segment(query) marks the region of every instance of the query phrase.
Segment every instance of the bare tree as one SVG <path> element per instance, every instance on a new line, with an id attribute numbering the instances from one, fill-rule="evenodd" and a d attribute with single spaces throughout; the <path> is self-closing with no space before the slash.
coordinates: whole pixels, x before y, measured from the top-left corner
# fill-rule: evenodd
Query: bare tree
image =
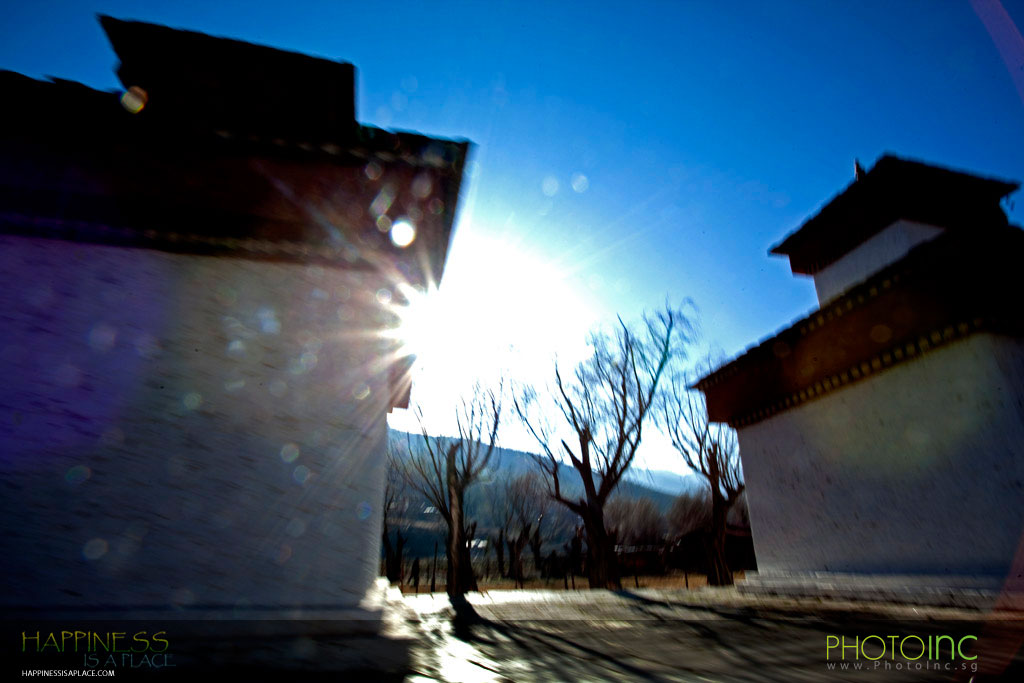
<path id="1" fill-rule="evenodd" d="M 382 538 L 385 555 L 385 575 L 391 583 L 401 582 L 403 578 L 403 551 L 406 538 L 400 525 L 401 515 L 408 503 L 407 499 L 406 484 L 400 457 L 395 453 L 394 444 L 389 441 L 387 448 L 387 469 L 383 513 L 383 529 Z M 395 530 L 395 541 L 391 542 L 391 529 Z"/>
<path id="2" fill-rule="evenodd" d="M 676 498 L 668 514 L 668 523 L 671 535 L 677 539 L 695 531 L 701 531 L 710 528 L 711 520 L 711 502 L 709 490 L 705 485 L 698 489 L 683 492 Z"/>
<path id="3" fill-rule="evenodd" d="M 620 570 L 630 569 L 634 577 L 634 586 L 639 588 L 639 574 L 655 568 L 654 559 L 651 554 L 652 549 L 658 551 L 657 557 L 661 557 L 661 543 L 664 538 L 664 518 L 657 506 L 649 498 L 633 498 L 617 495 L 608 502 L 605 519 L 608 530 L 621 553 L 617 559 Z"/>
<path id="4" fill-rule="evenodd" d="M 535 568 L 540 571 L 541 560 L 539 557 L 541 544 L 540 527 L 546 512 L 547 492 L 537 472 L 527 472 L 507 481 L 502 492 L 503 510 L 500 521 L 501 529 L 499 536 L 506 540 L 509 554 L 509 575 L 521 588 L 523 584 L 522 553 L 527 544 L 530 544 L 534 557 Z"/>
<path id="5" fill-rule="evenodd" d="M 662 540 L 665 532 L 665 519 L 655 503 L 647 498 L 630 498 L 622 496 L 614 496 L 608 504 L 606 511 L 606 525 L 619 544 L 631 546 L 643 546 L 659 544 Z"/>
<path id="6" fill-rule="evenodd" d="M 505 567 L 505 537 L 506 539 L 505 527 L 500 527 L 497 535 L 491 539 L 494 547 L 497 561 L 499 578 L 506 576 Z"/>
<path id="7" fill-rule="evenodd" d="M 677 374 L 670 380 L 670 390 L 665 392 L 659 407 L 659 418 L 674 447 L 684 458 L 688 466 L 706 481 L 711 499 L 711 569 L 708 578 L 709 585 L 730 585 L 734 582 L 725 558 L 725 544 L 727 520 L 730 510 L 744 490 L 736 433 L 729 426 L 710 422 L 702 393 L 689 390 L 681 374 Z"/>
<path id="8" fill-rule="evenodd" d="M 457 436 L 453 437 L 429 436 L 421 411 L 419 414 L 423 447 L 412 455 L 405 470 L 406 479 L 410 486 L 426 497 L 437 510 L 447 526 L 446 556 L 448 561 L 447 580 L 447 592 L 451 598 L 461 598 L 465 592 L 478 590 L 471 562 L 470 548 L 476 525 L 465 518 L 465 497 L 467 488 L 476 481 L 491 460 L 495 447 L 501 414 L 501 388 L 485 391 L 477 385 L 471 398 L 463 400 L 456 411 Z"/>
<path id="9" fill-rule="evenodd" d="M 513 396 L 517 413 L 544 452 L 535 459 L 545 475 L 549 496 L 581 517 L 584 525 L 588 549 L 587 573 L 592 588 L 620 588 L 614 545 L 605 525 L 604 506 L 634 460 L 647 416 L 655 402 L 660 382 L 670 361 L 682 351 L 692 329 L 689 317 L 681 310 L 666 307 L 664 311 L 646 316 L 639 331 L 632 328 L 619 319 L 613 335 L 596 333 L 591 336 L 592 356 L 576 368 L 573 376 L 566 378 L 556 362 L 553 400 L 572 435 L 569 439 L 557 438 L 542 417 L 537 392 L 526 387 Z M 582 482 L 582 495 L 574 497 L 563 488 L 563 458 L 567 458 Z"/>

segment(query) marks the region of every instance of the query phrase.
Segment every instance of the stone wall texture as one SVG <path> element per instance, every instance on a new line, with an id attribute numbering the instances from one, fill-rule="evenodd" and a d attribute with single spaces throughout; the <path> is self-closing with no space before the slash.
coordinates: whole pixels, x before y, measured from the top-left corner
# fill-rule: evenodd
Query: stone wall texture
<path id="1" fill-rule="evenodd" d="M 169 253 L 19 237 L 0 237 L 0 509 L 5 529 L 0 544 L 5 606 L 100 608 L 268 609 L 302 607 L 344 608 L 357 605 L 377 576 L 388 401 L 380 304 L 390 293 L 369 275 L 334 268 Z"/>
<path id="2" fill-rule="evenodd" d="M 976 334 L 915 359 L 738 431 L 758 567 L 763 572 L 825 572 L 1005 576 L 1020 542 L 1024 517 L 1024 341 L 991 334 Z"/>

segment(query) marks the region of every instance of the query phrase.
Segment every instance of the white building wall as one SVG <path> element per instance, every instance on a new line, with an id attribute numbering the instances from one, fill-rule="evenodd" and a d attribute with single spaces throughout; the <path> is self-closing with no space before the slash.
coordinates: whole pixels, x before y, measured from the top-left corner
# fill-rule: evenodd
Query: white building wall
<path id="1" fill-rule="evenodd" d="M 901 259 L 914 247 L 922 243 L 933 239 L 943 232 L 942 228 L 900 219 L 867 240 L 824 269 L 813 275 L 819 303 L 822 306 L 855 285 L 887 266 Z"/>
<path id="2" fill-rule="evenodd" d="M 954 574 L 1003 577 L 1021 541 L 1024 500 L 1024 342 L 997 335 L 977 334 L 945 347 L 738 431 L 757 560 L 761 572 L 844 572 Z"/>
<path id="3" fill-rule="evenodd" d="M 103 607 L 181 606 L 195 608 L 348 607 L 357 605 L 377 575 L 388 399 L 379 338 L 363 333 L 372 327 L 376 284 L 337 269 L 0 236 L 0 466 L 0 510 L 6 532 L 0 539 L 4 605 Z"/>

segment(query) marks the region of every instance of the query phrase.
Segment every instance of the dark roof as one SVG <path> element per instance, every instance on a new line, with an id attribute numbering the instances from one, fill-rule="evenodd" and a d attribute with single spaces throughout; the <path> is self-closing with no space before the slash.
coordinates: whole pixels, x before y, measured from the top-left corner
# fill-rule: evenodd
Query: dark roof
<path id="1" fill-rule="evenodd" d="M 831 200 L 815 215 L 769 252 L 788 256 L 793 273 L 814 274 L 897 220 L 904 219 L 956 230 L 967 229 L 977 232 L 1005 226 L 1007 219 L 999 204 L 1001 199 L 1018 188 L 1018 183 L 984 178 L 885 154 L 861 179 L 856 180 Z"/>
<path id="2" fill-rule="evenodd" d="M 351 64 L 195 32 L 135 21 L 125 21 L 102 15 L 98 18 L 120 61 L 117 74 L 124 88 L 141 87 L 151 96 L 146 106 L 152 111 L 181 118 L 191 125 L 212 128 L 227 127 L 237 132 L 267 134 L 285 138 L 299 137 L 309 141 L 337 140 L 349 136 L 355 127 L 355 69 Z"/>
<path id="3" fill-rule="evenodd" d="M 332 74 L 351 100 L 351 66 L 267 48 L 152 25 L 101 18 L 122 60 L 121 76 L 147 90 L 147 105 L 134 115 L 121 105 L 118 95 L 64 80 L 39 81 L 11 72 L 0 72 L 0 88 L 6 105 L 0 112 L 0 232 L 170 250 L 398 270 L 413 285 L 439 280 L 445 262 L 469 143 L 360 126 L 350 119 L 351 109 L 338 105 L 313 86 Z M 409 249 L 399 249 L 387 238 L 386 221 L 408 216 L 417 226 L 417 238 Z M 262 90 L 251 91 L 232 80 L 246 70 L 268 79 Z M 300 100 L 279 106 L 278 99 L 300 96 Z"/>
<path id="4" fill-rule="evenodd" d="M 837 298 L 698 381 L 694 386 L 705 394 L 710 420 L 740 426 L 751 424 L 919 356 L 945 344 L 982 330 L 1021 337 L 1024 333 L 1017 295 L 1021 288 L 1019 264 L 1024 260 L 1024 232 L 1013 225 L 978 236 L 964 231 L 949 231 L 911 250 L 905 258 L 885 268 Z"/>

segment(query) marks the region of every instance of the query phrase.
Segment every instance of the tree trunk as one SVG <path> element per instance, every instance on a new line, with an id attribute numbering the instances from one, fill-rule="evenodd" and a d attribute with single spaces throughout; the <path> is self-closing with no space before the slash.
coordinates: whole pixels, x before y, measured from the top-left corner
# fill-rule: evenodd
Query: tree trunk
<path id="1" fill-rule="evenodd" d="M 462 596 L 466 590 L 459 584 L 462 576 L 461 563 L 463 556 L 461 548 L 464 544 L 463 534 L 462 505 L 462 497 L 459 490 L 455 458 L 457 452 L 453 449 L 448 449 L 446 456 L 446 478 L 450 517 L 448 521 L 448 531 L 446 549 L 447 564 L 446 585 L 446 590 L 449 596 L 454 597 Z"/>
<path id="2" fill-rule="evenodd" d="M 395 572 L 397 580 L 400 585 L 404 583 L 404 578 L 405 576 L 403 555 L 405 540 L 400 531 L 396 531 L 395 560 Z"/>
<path id="3" fill-rule="evenodd" d="M 385 576 L 390 583 L 394 583 L 393 556 L 393 549 L 391 545 L 388 526 L 385 521 L 382 537 L 382 541 L 384 553 L 384 570 Z"/>
<path id="4" fill-rule="evenodd" d="M 385 575 L 390 583 L 401 583 L 403 579 L 403 553 L 405 540 L 400 531 L 396 532 L 397 545 L 392 544 L 388 525 L 385 523 L 382 537 L 384 552 Z"/>
<path id="5" fill-rule="evenodd" d="M 520 532 L 515 539 L 508 538 L 507 542 L 509 554 L 509 574 L 518 588 L 524 588 L 524 578 L 522 564 L 522 552 L 527 542 L 529 528 Z"/>
<path id="6" fill-rule="evenodd" d="M 590 506 L 583 520 L 587 535 L 588 551 L 587 573 L 591 589 L 600 588 L 616 590 L 621 589 L 614 546 L 614 541 L 605 529 L 602 509 L 597 506 Z"/>
<path id="7" fill-rule="evenodd" d="M 708 583 L 713 586 L 724 586 L 733 585 L 732 575 L 727 563 L 725 551 L 726 524 L 729 504 L 718 488 L 718 482 L 714 481 L 712 491 L 712 501 L 711 554 L 709 566 Z"/>
<path id="8" fill-rule="evenodd" d="M 474 591 L 479 591 L 472 563 L 471 550 L 471 546 L 475 533 L 476 526 L 475 522 L 469 530 L 463 530 L 462 539 L 460 549 L 461 556 L 459 564 L 459 570 L 461 574 L 459 578 L 459 585 L 463 592 Z"/>
<path id="9" fill-rule="evenodd" d="M 575 579 L 576 575 L 581 573 L 582 567 L 582 541 L 581 537 L 582 531 L 578 526 L 570 542 L 568 553 L 569 553 L 569 572 L 572 583 L 572 588 L 576 590 Z"/>
<path id="10" fill-rule="evenodd" d="M 437 541 L 435 541 L 434 548 L 434 552 L 432 565 L 431 570 L 431 593 L 436 593 L 436 569 L 438 550 L 438 546 Z"/>
<path id="11" fill-rule="evenodd" d="M 540 522 L 538 522 L 530 539 L 530 545 L 534 561 L 535 570 L 539 576 L 544 576 L 543 565 L 542 547 L 543 543 L 540 534 Z"/>
<path id="12" fill-rule="evenodd" d="M 497 556 L 498 570 L 498 575 L 500 579 L 506 576 L 505 565 L 505 533 L 504 529 L 500 529 L 495 543 L 495 547 Z"/>
<path id="13" fill-rule="evenodd" d="M 473 571 L 469 545 L 470 541 L 465 527 L 464 512 L 464 492 L 458 479 L 455 460 L 455 449 L 449 449 L 447 456 L 447 482 L 450 516 L 446 552 L 448 561 L 447 578 L 447 592 L 450 597 L 459 598 L 469 591 L 474 591 L 478 589 Z"/>

